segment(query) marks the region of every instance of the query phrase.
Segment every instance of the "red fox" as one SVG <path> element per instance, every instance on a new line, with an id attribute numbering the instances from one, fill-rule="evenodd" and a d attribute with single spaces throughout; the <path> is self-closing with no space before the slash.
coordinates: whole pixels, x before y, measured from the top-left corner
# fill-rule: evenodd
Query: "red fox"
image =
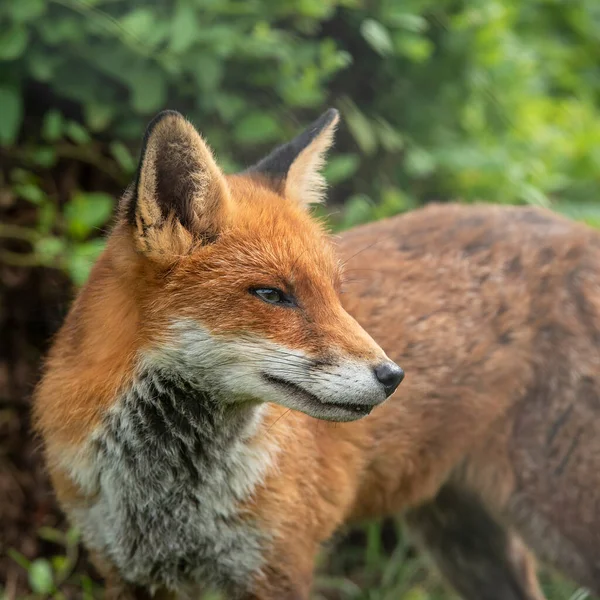
<path id="1" fill-rule="evenodd" d="M 203 589 L 218 589 L 228 598 L 247 600 L 301 600 L 309 597 L 314 559 L 320 547 L 344 522 L 400 513 L 453 587 L 467 600 L 541 600 L 532 552 L 600 594 L 600 234 L 545 211 L 529 208 L 439 205 L 355 229 L 332 241 L 309 209 L 324 198 L 324 181 L 319 172 L 339 117 L 332 108 L 300 135 L 239 175 L 224 175 L 195 128 L 176 112 L 162 112 L 147 129 L 135 184 L 126 192 L 106 248 L 56 338 L 35 396 L 34 415 L 57 496 L 107 582 L 107 598 L 198 597 Z"/>

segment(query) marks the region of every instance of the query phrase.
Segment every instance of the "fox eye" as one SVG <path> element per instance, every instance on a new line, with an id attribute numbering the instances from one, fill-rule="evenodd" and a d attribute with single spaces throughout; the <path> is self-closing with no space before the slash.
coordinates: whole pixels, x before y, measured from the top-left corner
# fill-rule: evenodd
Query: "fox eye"
<path id="1" fill-rule="evenodd" d="M 272 304 L 291 306 L 296 306 L 295 300 L 284 292 L 275 288 L 252 288 L 249 292 L 265 302 Z"/>

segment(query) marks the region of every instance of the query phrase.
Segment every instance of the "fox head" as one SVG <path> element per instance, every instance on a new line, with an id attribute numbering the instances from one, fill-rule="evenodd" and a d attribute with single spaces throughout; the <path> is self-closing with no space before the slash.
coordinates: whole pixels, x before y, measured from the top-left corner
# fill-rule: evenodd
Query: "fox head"
<path id="1" fill-rule="evenodd" d="M 122 201 L 120 223 L 112 237 L 129 248 L 129 260 L 123 262 L 122 275 L 130 284 L 146 334 L 141 359 L 146 366 L 177 371 L 183 376 L 194 379 L 216 399 L 224 403 L 273 402 L 321 419 L 347 421 L 363 417 L 395 391 L 404 374 L 342 306 L 339 299 L 342 271 L 323 226 L 309 214 L 309 205 L 322 200 L 325 184 L 319 172 L 339 118 L 336 110 L 329 110 L 294 140 L 278 148 L 250 169 L 238 175 L 225 175 L 217 165 L 210 150 L 194 127 L 177 112 L 167 111 L 158 115 L 147 128 L 136 181 Z"/>

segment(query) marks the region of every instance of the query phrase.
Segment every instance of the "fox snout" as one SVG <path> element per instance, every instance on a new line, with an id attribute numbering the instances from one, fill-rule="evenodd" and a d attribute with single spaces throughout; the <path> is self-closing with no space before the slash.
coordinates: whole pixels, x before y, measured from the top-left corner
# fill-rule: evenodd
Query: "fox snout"
<path id="1" fill-rule="evenodd" d="M 387 358 L 376 360 L 339 355 L 329 360 L 314 360 L 301 351 L 290 352 L 288 348 L 282 352 L 275 346 L 271 346 L 268 353 L 263 351 L 261 396 L 265 399 L 308 414 L 319 419 L 337 421 L 349 421 L 358 419 L 367 415 L 394 393 L 404 377 L 403 369 Z"/>

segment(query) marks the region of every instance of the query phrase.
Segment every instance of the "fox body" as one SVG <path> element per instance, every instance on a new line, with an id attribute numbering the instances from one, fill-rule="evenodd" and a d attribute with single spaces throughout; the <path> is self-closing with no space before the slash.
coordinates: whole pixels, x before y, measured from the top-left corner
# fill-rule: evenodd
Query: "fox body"
<path id="1" fill-rule="evenodd" d="M 529 548 L 583 584 L 600 593 L 600 383 L 600 235 L 540 209 L 433 206 L 408 215 L 355 229 L 332 242 L 306 206 L 323 198 L 319 171 L 338 117 L 330 110 L 298 137 L 241 175 L 225 176 L 192 126 L 176 113 L 162 113 L 148 128 L 136 181 L 126 195 L 106 247 L 56 339 L 35 397 L 34 411 L 56 493 L 107 581 L 108 598 L 140 598 L 154 593 L 196 598 L 201 589 L 217 588 L 233 599 L 308 599 L 315 554 L 340 525 L 353 520 L 404 512 L 408 525 L 454 587 L 468 600 L 541 600 Z M 404 376 L 394 360 L 407 369 L 407 381 L 388 399 Z"/>

